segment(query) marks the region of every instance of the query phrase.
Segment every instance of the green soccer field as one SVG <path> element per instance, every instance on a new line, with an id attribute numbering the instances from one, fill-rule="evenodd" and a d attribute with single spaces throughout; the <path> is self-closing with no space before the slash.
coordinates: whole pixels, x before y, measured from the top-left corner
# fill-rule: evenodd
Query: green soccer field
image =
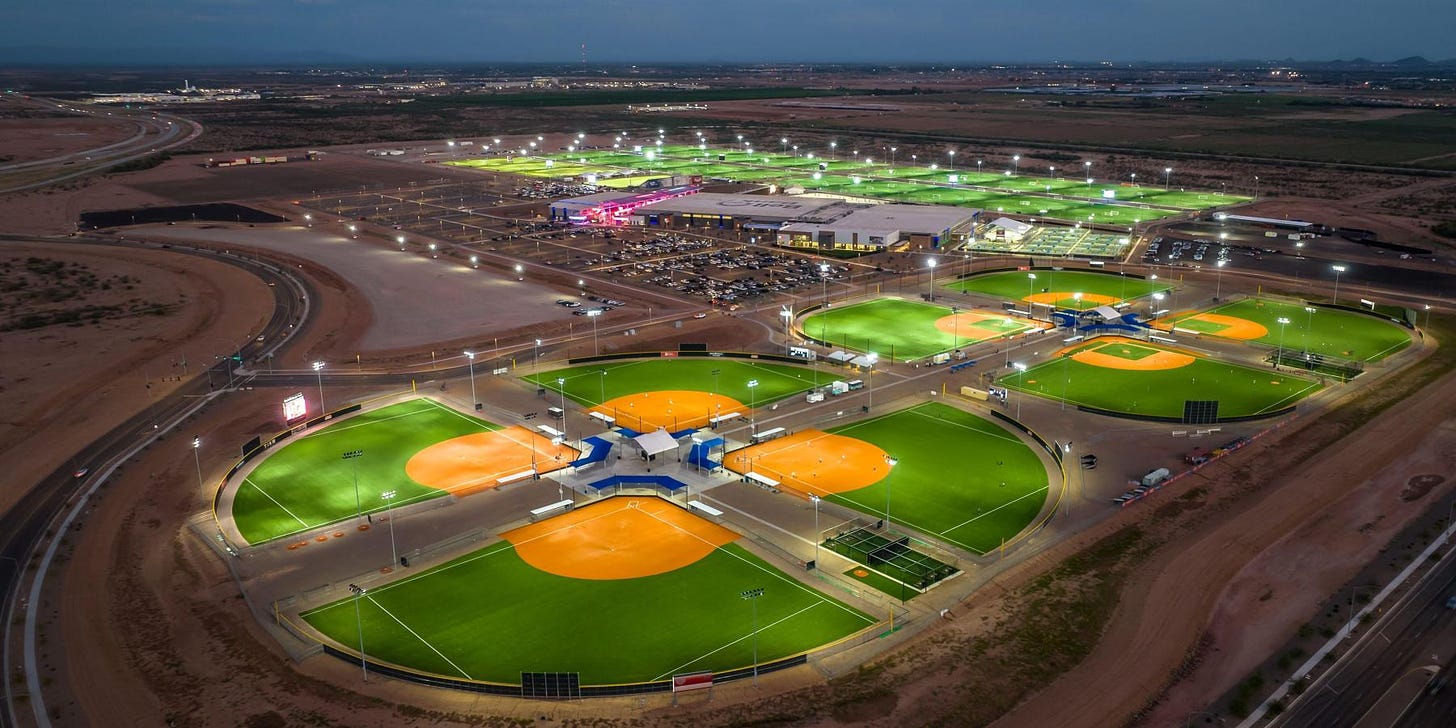
<path id="1" fill-rule="evenodd" d="M 1034 451 L 1007 430 L 983 418 L 941 403 L 931 402 L 829 431 L 871 442 L 898 460 L 891 473 L 877 484 L 828 497 L 861 512 L 883 518 L 888 494 L 891 522 L 982 554 L 996 548 L 1025 529 L 1042 509 L 1049 491 L 1047 471 Z"/>
<path id="2" fill-rule="evenodd" d="M 1189 365 L 1171 369 L 1144 371 L 1107 368 L 1085 363 L 1063 356 L 1019 372 L 1001 376 L 995 383 L 1025 393 L 1033 393 L 1059 402 L 1064 399 L 1068 405 L 1082 405 L 1120 413 L 1166 418 L 1183 418 L 1185 400 L 1219 400 L 1219 418 L 1257 416 L 1294 405 L 1321 389 L 1317 381 L 1267 368 L 1255 368 L 1197 357 Z M 1133 355 L 1122 357 L 1131 361 L 1146 358 L 1144 350 L 1163 351 L 1161 347 L 1145 342 L 1130 346 L 1122 341 L 1095 340 L 1082 349 L 1113 347 L 1134 349 Z"/>
<path id="3" fill-rule="evenodd" d="M 1111 272 L 1037 270 L 1033 271 L 1008 271 L 976 275 L 951 283 L 947 287 L 957 291 L 980 293 L 1018 301 L 1026 301 L 1030 295 L 1045 291 L 1052 292 L 1095 294 L 1119 300 L 1133 300 L 1157 292 L 1169 290 L 1170 286 L 1161 282 L 1132 276 L 1124 276 Z M 1071 308 L 1076 300 L 1068 295 L 1064 304 Z M 1034 274 L 1036 279 L 1029 278 L 1029 273 Z"/>
<path id="4" fill-rule="evenodd" d="M 1268 331 L 1267 335 L 1252 340 L 1273 347 L 1282 347 L 1291 351 L 1303 351 L 1350 360 L 1374 362 L 1399 352 L 1411 344 L 1410 334 L 1399 325 L 1364 314 L 1265 299 L 1245 299 L 1213 309 L 1208 313 L 1245 319 L 1261 325 Z M 1225 327 L 1196 319 L 1191 316 L 1174 321 L 1175 325 L 1216 336 Z M 1280 317 L 1288 320 L 1288 324 L 1278 324 Z"/>
<path id="5" fill-rule="evenodd" d="M 710 392 L 730 397 L 742 403 L 766 404 L 816 387 L 820 376 L 817 368 L 764 363 L 747 360 L 712 357 L 673 357 L 586 365 L 549 371 L 524 378 L 554 392 L 562 391 L 556 380 L 564 379 L 565 395 L 578 403 L 591 406 L 623 396 L 645 392 L 675 390 Z M 751 393 L 747 384 L 751 379 L 759 382 Z M 836 377 L 827 371 L 822 378 L 826 383 Z"/>
<path id="6" fill-rule="evenodd" d="M 795 655 L 841 639 L 875 623 L 873 618 L 804 586 L 735 544 L 724 546 L 688 567 L 650 577 L 612 580 L 566 578 L 536 569 L 521 559 L 512 545 L 503 541 L 396 583 L 373 589 L 359 600 L 367 656 L 422 671 L 471 680 L 519 684 L 521 671 L 578 672 L 584 686 L 664 680 L 675 674 L 702 670 L 725 671 L 753 664 L 755 617 L 740 593 L 762 587 L 763 595 L 757 599 L 757 652 L 760 663 Z M 357 650 L 359 639 L 353 597 L 302 614 L 308 623 L 344 647 Z"/>
<path id="7" fill-rule="evenodd" d="M 247 476 L 235 494 L 231 514 L 240 533 L 249 543 L 258 544 L 354 517 L 361 507 L 364 513 L 381 512 L 390 505 L 380 499 L 381 492 L 395 491 L 394 507 L 442 496 L 445 491 L 420 485 L 406 475 L 405 464 L 417 451 L 441 441 L 473 433 L 501 429 L 498 425 L 461 413 L 423 397 L 354 416 L 281 445 Z M 365 454 L 354 460 L 342 460 L 343 453 L 361 449 Z M 358 464 L 358 501 L 354 485 L 354 466 Z"/>
<path id="8" fill-rule="evenodd" d="M 1031 325 L 1020 320 L 1000 318 L 943 332 L 936 325 L 937 320 L 952 315 L 952 307 L 895 298 L 882 298 L 870 301 L 820 310 L 802 320 L 799 328 L 806 335 L 832 345 L 864 352 L 873 352 L 880 356 L 897 361 L 909 361 L 952 350 L 965 345 L 1031 329 Z"/>

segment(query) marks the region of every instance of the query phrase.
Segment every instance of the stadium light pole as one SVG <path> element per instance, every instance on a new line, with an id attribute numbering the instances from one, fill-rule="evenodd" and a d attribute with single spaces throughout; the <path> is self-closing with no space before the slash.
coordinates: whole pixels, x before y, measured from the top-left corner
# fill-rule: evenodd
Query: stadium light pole
<path id="1" fill-rule="evenodd" d="M 479 402 L 476 393 L 476 388 L 475 377 L 473 367 L 474 361 L 476 357 L 476 353 L 472 351 L 463 351 L 468 360 L 470 381 L 471 385 L 472 401 L 472 407 L 475 408 Z"/>
<path id="2" fill-rule="evenodd" d="M 890 531 L 891 521 L 891 482 L 887 477 L 886 484 L 885 528 L 886 532 Z M 899 462 L 894 456 L 886 455 L 884 459 L 888 469 L 892 469 Z"/>
<path id="3" fill-rule="evenodd" d="M 1172 168 L 1170 167 L 1165 167 L 1165 191 L 1168 191 L 1170 187 L 1170 179 Z"/>
<path id="4" fill-rule="evenodd" d="M 891 167 L 893 168 L 895 161 L 895 155 L 897 151 L 897 147 L 891 146 L 889 150 L 891 154 Z"/>
<path id="5" fill-rule="evenodd" d="M 390 529 L 391 555 L 392 553 L 391 568 L 399 563 L 399 559 L 396 546 L 394 527 L 394 521 L 392 515 L 392 504 L 397 494 L 397 490 L 391 490 L 381 493 L 380 498 L 387 504 L 386 515 L 389 521 Z"/>
<path id="6" fill-rule="evenodd" d="M 831 162 L 837 159 L 835 151 L 837 147 L 837 141 L 831 141 L 829 145 L 831 153 Z"/>
<path id="7" fill-rule="evenodd" d="M 364 637 L 362 630 L 362 617 L 360 609 L 359 601 L 366 594 L 366 589 L 355 584 L 351 583 L 347 586 L 354 595 L 354 600 L 356 611 L 356 628 L 359 636 L 360 652 L 360 662 L 364 682 L 368 682 L 367 661 L 365 656 Z"/>
<path id="8" fill-rule="evenodd" d="M 810 493 L 810 499 L 814 506 L 815 512 L 814 551 L 814 556 L 815 568 L 818 569 L 820 531 L 819 528 L 819 505 L 821 498 L 817 495 Z"/>
<path id="9" fill-rule="evenodd" d="M 324 367 L 324 362 L 320 361 L 316 361 L 311 365 L 317 376 L 320 404 L 320 409 L 321 413 L 326 412 L 326 408 L 324 404 L 324 396 L 321 378 L 321 372 Z"/>
<path id="10" fill-rule="evenodd" d="M 1313 307 L 1305 306 L 1304 309 L 1307 314 L 1307 324 L 1305 332 L 1305 342 L 1304 351 L 1306 358 L 1308 362 L 1309 346 L 1309 342 L 1312 337 L 1312 319 L 1313 313 L 1317 310 Z M 1425 308 L 1429 310 L 1429 304 Z"/>
<path id="11" fill-rule="evenodd" d="M 750 420 L 751 434 L 751 438 L 756 436 L 756 388 L 759 384 L 758 379 L 750 379 L 747 383 L 750 393 L 751 401 L 750 408 L 751 422 Z"/>
<path id="12" fill-rule="evenodd" d="M 828 308 L 827 299 L 827 280 L 830 267 L 827 263 L 819 263 L 819 269 L 821 276 L 821 288 L 822 304 L 824 308 Z"/>
<path id="13" fill-rule="evenodd" d="M 934 274 L 937 263 L 936 259 L 930 257 L 927 262 L 929 270 L 928 301 L 932 303 L 934 302 Z"/>
<path id="14" fill-rule="evenodd" d="M 1335 280 L 1332 303 L 1338 304 L 1338 288 L 1340 275 L 1348 269 L 1344 264 L 1336 264 L 1332 265 L 1332 269 L 1335 273 Z"/>
<path id="15" fill-rule="evenodd" d="M 758 687 L 758 621 L 756 605 L 757 601 L 765 592 L 764 588 L 760 587 L 741 591 L 741 597 L 751 603 L 753 618 L 753 678 L 755 687 Z"/>
<path id="16" fill-rule="evenodd" d="M 1256 200 L 1258 199 L 1258 191 L 1260 179 L 1256 174 L 1254 177 L 1254 190 L 1253 199 Z"/>
<path id="17" fill-rule="evenodd" d="M 200 464 L 200 455 L 199 453 L 201 441 L 200 436 L 194 436 L 192 443 L 192 447 L 194 451 L 194 457 L 197 470 L 198 483 L 200 491 L 203 487 L 203 479 Z"/>
<path id="18" fill-rule="evenodd" d="M 1034 293 L 1034 284 L 1037 277 L 1035 273 L 1027 273 L 1028 281 L 1028 300 Z"/>
<path id="19" fill-rule="evenodd" d="M 1227 264 L 1227 259 L 1220 259 L 1215 264 L 1217 276 L 1216 289 L 1214 300 L 1216 302 L 1220 300 L 1221 294 L 1221 274 L 1222 270 Z"/>
<path id="20" fill-rule="evenodd" d="M 1159 306 L 1166 296 L 1160 292 L 1155 292 L 1152 296 L 1154 303 L 1152 306 Z M 1156 311 L 1152 310 L 1150 305 L 1149 319 L 1154 320 L 1157 314 Z"/>
<path id="21" fill-rule="evenodd" d="M 352 466 L 354 490 L 356 497 L 356 518 L 362 518 L 362 505 L 359 492 L 357 470 L 357 459 L 361 457 L 365 452 L 361 449 L 348 451 L 343 453 L 341 459 L 350 461 Z"/>
<path id="22" fill-rule="evenodd" d="M 567 434 L 567 420 L 565 415 L 564 396 L 564 385 L 565 379 L 559 376 L 556 380 L 560 397 L 560 407 L 562 411 L 562 433 L 563 441 L 568 441 L 569 437 Z"/>
<path id="23" fill-rule="evenodd" d="M 1086 176 L 1089 193 L 1093 180 L 1090 173 L 1090 168 L 1093 162 L 1089 161 L 1084 161 L 1084 176 Z"/>
<path id="24" fill-rule="evenodd" d="M 873 377 L 875 364 L 878 360 L 878 355 L 874 352 L 870 352 L 867 356 L 869 363 L 869 380 L 866 391 L 867 395 L 866 410 L 870 409 L 872 405 Z"/>
<path id="25" fill-rule="evenodd" d="M 948 153 L 949 160 L 947 166 L 947 170 L 953 169 L 953 166 L 956 152 L 953 150 L 949 150 Z"/>
<path id="26" fill-rule="evenodd" d="M 782 153 L 787 154 L 788 140 L 785 136 L 781 140 Z"/>
<path id="27" fill-rule="evenodd" d="M 1285 317 L 1281 317 L 1276 320 L 1281 325 L 1279 344 L 1277 351 L 1275 366 L 1277 367 L 1282 361 L 1282 352 L 1286 327 L 1290 320 Z"/>
<path id="28" fill-rule="evenodd" d="M 1013 163 L 1013 175 L 1017 174 L 1019 170 L 1019 162 L 1022 156 L 1018 155 L 1013 155 L 1012 159 Z"/>
<path id="29" fill-rule="evenodd" d="M 1017 420 L 1019 421 L 1021 417 L 1021 404 L 1026 392 L 1022 391 L 1018 393 Z M 1019 374 L 1024 374 L 1027 370 L 1027 366 L 1021 362 L 1017 362 L 1012 364 Z"/>

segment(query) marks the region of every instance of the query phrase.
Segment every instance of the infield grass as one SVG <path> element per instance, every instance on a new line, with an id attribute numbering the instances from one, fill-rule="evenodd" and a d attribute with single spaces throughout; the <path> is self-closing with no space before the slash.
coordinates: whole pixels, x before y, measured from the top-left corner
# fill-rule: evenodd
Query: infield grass
<path id="1" fill-rule="evenodd" d="M 827 383 L 836 377 L 831 373 L 820 374 L 816 368 L 764 363 L 747 360 L 712 357 L 671 358 L 592 364 L 548 371 L 524 378 L 554 392 L 562 391 L 556 380 L 564 379 L 565 395 L 580 404 L 595 405 L 620 397 L 645 392 L 672 390 L 710 392 L 730 397 L 742 403 L 766 404 L 815 387 L 819 378 Z M 747 383 L 755 379 L 758 383 L 751 393 Z"/>
<path id="2" fill-rule="evenodd" d="M 883 298 L 859 303 L 819 310 L 805 318 L 799 326 L 806 335 L 837 346 L 864 352 L 874 352 L 880 356 L 898 361 L 909 361 L 997 337 L 1029 330 L 1032 326 L 1020 320 L 1003 318 L 983 321 L 975 325 L 959 326 L 948 332 L 940 331 L 935 322 L 953 313 L 951 307 L 895 298 Z"/>
<path id="3" fill-rule="evenodd" d="M 510 543 L 500 542 L 398 582 L 370 590 L 359 600 L 366 654 L 401 666 L 457 678 L 517 684 L 522 671 L 579 672 L 582 684 L 593 685 L 662 680 L 674 674 L 702 670 L 724 671 L 753 664 L 754 624 L 753 611 L 740 594 L 761 587 L 764 595 L 757 599 L 757 653 L 761 663 L 798 654 L 846 637 L 875 623 L 873 618 L 802 585 L 734 543 L 720 548 L 690 566 L 657 576 L 616 580 L 573 579 L 541 571 L 523 561 Z M 351 651 L 359 645 L 353 597 L 302 614 L 306 622 Z"/>
<path id="4" fill-rule="evenodd" d="M 1397 324 L 1366 315 L 1332 308 L 1308 307 L 1301 303 L 1292 303 L 1263 299 L 1245 299 L 1212 309 L 1209 313 L 1249 320 L 1264 326 L 1269 334 L 1252 340 L 1273 347 L 1281 346 L 1281 327 L 1283 348 L 1289 351 L 1305 351 L 1344 359 L 1371 362 L 1380 360 L 1398 352 L 1410 345 L 1411 339 L 1406 330 Z M 1197 320 L 1194 315 L 1178 319 L 1174 325 L 1217 336 L 1222 327 Z M 1281 326 L 1277 321 L 1283 317 L 1290 322 Z"/>
<path id="5" fill-rule="evenodd" d="M 862 512 L 883 518 L 889 495 L 890 522 L 981 554 L 1000 546 L 1026 528 L 1041 510 L 1049 492 L 1046 468 L 1033 450 L 1006 429 L 976 415 L 940 403 L 930 402 L 829 431 L 875 444 L 898 460 L 887 477 L 871 486 L 827 497 Z"/>
<path id="6" fill-rule="evenodd" d="M 1075 405 L 1084 405 L 1114 412 L 1159 417 L 1182 418 L 1185 400 L 1219 400 L 1219 417 L 1257 416 L 1293 405 L 1321 389 L 1318 382 L 1292 374 L 1197 357 L 1189 364 L 1178 368 L 1146 371 L 1107 368 L 1077 361 L 1068 356 L 1062 356 L 1023 371 L 1001 376 L 996 384 Z M 1142 349 L 1164 350 L 1154 344 L 1139 344 L 1132 356 L 1116 352 L 1108 352 L 1131 361 L 1149 356 Z M 1124 342 L 1111 343 L 1096 340 L 1081 349 L 1094 350 L 1105 347 L 1133 349 Z"/>
<path id="7" fill-rule="evenodd" d="M 446 491 L 421 485 L 408 477 L 404 466 L 415 453 L 435 443 L 464 435 L 501 429 L 498 425 L 466 415 L 424 397 L 353 416 L 278 446 L 239 484 L 232 506 L 232 516 L 242 537 L 254 544 L 288 536 L 354 517 L 360 508 L 365 514 L 385 510 L 389 505 L 379 497 L 386 491 L 396 491 L 393 507 L 442 496 Z M 363 455 L 353 460 L 343 460 L 344 452 L 363 450 Z M 355 492 L 354 465 L 358 470 L 358 501 Z"/>

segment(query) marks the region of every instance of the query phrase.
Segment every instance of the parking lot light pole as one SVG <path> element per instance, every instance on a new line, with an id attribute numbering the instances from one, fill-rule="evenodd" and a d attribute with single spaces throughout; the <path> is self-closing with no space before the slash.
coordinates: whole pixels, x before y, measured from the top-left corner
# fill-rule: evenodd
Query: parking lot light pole
<path id="1" fill-rule="evenodd" d="M 1332 265 L 1332 269 L 1335 273 L 1335 278 L 1334 289 L 1332 299 L 1332 303 L 1338 304 L 1338 288 L 1340 275 L 1347 270 L 1347 266 L 1340 264 Z"/>
<path id="2" fill-rule="evenodd" d="M 391 490 L 381 493 L 381 499 L 387 503 L 386 516 L 389 520 L 391 549 L 392 556 L 391 567 L 399 563 L 399 559 L 397 551 L 394 530 L 394 523 L 392 513 L 392 503 L 397 494 L 397 490 Z"/>
<path id="3" fill-rule="evenodd" d="M 742 599 L 749 601 L 752 607 L 753 621 L 753 677 L 755 688 L 758 684 L 758 621 L 756 605 L 757 600 L 763 596 L 765 589 L 760 587 L 742 591 L 741 594 Z"/>
<path id="4" fill-rule="evenodd" d="M 541 339 L 538 338 L 534 340 L 533 357 L 533 372 L 539 370 L 539 348 L 542 343 Z"/>
<path id="5" fill-rule="evenodd" d="M 362 619 L 359 602 L 361 598 L 365 595 L 366 589 L 352 583 L 348 585 L 349 590 L 354 594 L 354 599 L 356 611 L 356 627 L 359 636 L 360 652 L 360 663 L 364 682 L 368 682 L 367 661 L 365 655 L 364 642 L 364 638 L 362 630 Z"/>
<path id="6" fill-rule="evenodd" d="M 476 408 L 479 403 L 476 393 L 476 386 L 473 365 L 477 353 L 470 351 L 463 351 L 468 360 L 470 381 L 471 385 L 472 401 L 472 408 Z"/>
<path id="7" fill-rule="evenodd" d="M 1220 259 L 1215 264 L 1217 276 L 1216 291 L 1214 299 L 1215 302 L 1219 301 L 1221 297 L 1221 274 L 1222 270 L 1226 265 L 1228 261 L 1225 259 Z"/>

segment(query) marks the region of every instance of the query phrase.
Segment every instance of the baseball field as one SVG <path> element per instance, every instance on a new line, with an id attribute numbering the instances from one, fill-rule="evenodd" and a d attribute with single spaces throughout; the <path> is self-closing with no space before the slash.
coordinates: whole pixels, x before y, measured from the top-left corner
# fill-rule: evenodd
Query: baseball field
<path id="1" fill-rule="evenodd" d="M 1266 368 L 1255 368 L 1214 360 L 1146 342 L 1113 337 L 1102 337 L 1061 351 L 1056 358 L 1025 370 L 1000 377 L 996 384 L 1075 405 L 1083 405 L 1113 412 L 1157 417 L 1182 418 L 1185 400 L 1218 400 L 1218 417 L 1258 416 L 1290 406 L 1321 389 L 1318 381 Z"/>
<path id="2" fill-rule="evenodd" d="M 806 652 L 873 626 L 876 619 L 803 585 L 734 543 L 739 535 L 661 499 L 617 497 L 501 534 L 505 540 L 412 576 L 301 614 L 304 620 L 338 644 L 353 651 L 361 640 L 354 607 L 358 604 L 365 654 L 381 661 L 454 678 L 516 684 L 522 672 L 578 672 L 584 686 L 664 680 L 675 674 L 704 670 L 721 671 L 752 665 L 755 647 L 760 663 Z M 763 589 L 752 605 L 743 598 L 744 591 Z"/>
<path id="3" fill-rule="evenodd" d="M 894 298 L 881 298 L 864 302 L 820 310 L 804 318 L 798 327 L 804 334 L 833 346 L 865 352 L 873 352 L 886 359 L 909 361 L 998 337 L 1024 332 L 1037 327 L 1034 323 L 993 312 L 953 308 L 948 306 Z"/>
<path id="4" fill-rule="evenodd" d="M 522 427 L 504 427 L 457 411 L 424 397 L 351 416 L 278 446 L 235 488 L 230 513 L 240 535 L 253 544 L 299 534 L 338 521 L 452 493 L 461 495 L 494 486 L 501 477 L 533 468 L 544 473 L 563 467 L 576 456 L 574 452 Z M 351 452 L 361 453 L 356 457 L 344 458 Z M 390 501 L 381 496 L 394 492 Z"/>
<path id="5" fill-rule="evenodd" d="M 1122 275 L 1112 272 L 1038 270 L 1034 271 L 1007 271 L 975 275 L 952 283 L 946 286 L 955 290 L 985 294 L 1028 303 L 1046 303 L 1062 308 L 1085 309 L 1134 299 L 1157 292 L 1169 290 L 1170 286 L 1160 281 Z"/>
<path id="6" fill-rule="evenodd" d="M 577 366 L 528 375 L 525 379 L 587 406 L 589 411 L 611 416 L 621 425 L 641 432 L 662 427 L 672 431 L 706 426 L 712 417 L 739 411 L 746 415 L 751 406 L 761 406 L 818 386 L 820 374 L 816 368 L 716 357 L 660 358 Z M 834 377 L 824 376 L 825 383 Z"/>
<path id="7" fill-rule="evenodd" d="M 890 522 L 981 554 L 1020 534 L 1042 509 L 1049 491 L 1047 470 L 1034 451 L 1009 431 L 981 417 L 941 403 L 931 402 L 827 431 L 808 430 L 730 453 L 723 464 L 738 472 L 759 472 L 802 494 L 824 497 L 875 517 L 884 517 L 888 506 Z"/>
<path id="8" fill-rule="evenodd" d="M 1208 311 L 1182 317 L 1172 322 L 1173 326 L 1219 337 L 1259 342 L 1264 345 L 1365 362 L 1378 361 L 1400 351 L 1411 344 L 1411 339 L 1406 330 L 1396 324 L 1367 315 L 1330 308 L 1264 299 L 1252 298 L 1230 303 Z M 1288 322 L 1279 324 L 1281 318 Z"/>

